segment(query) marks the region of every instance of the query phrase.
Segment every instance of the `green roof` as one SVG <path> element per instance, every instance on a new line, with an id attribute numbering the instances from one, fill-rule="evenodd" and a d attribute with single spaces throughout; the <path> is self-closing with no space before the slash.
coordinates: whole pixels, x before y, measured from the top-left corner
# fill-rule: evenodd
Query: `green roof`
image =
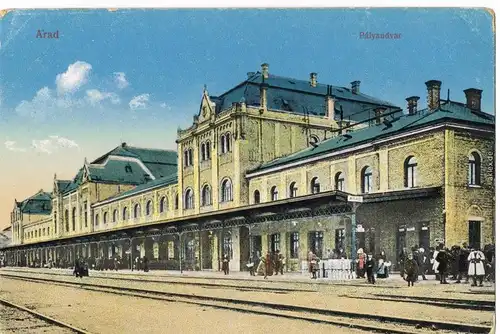
<path id="1" fill-rule="evenodd" d="M 41 189 L 41 191 L 18 204 L 22 213 L 31 214 L 51 214 L 52 204 L 51 193 L 44 192 Z"/>
<path id="2" fill-rule="evenodd" d="M 383 124 L 362 128 L 348 133 L 349 136 L 337 136 L 319 143 L 317 147 L 311 147 L 295 153 L 263 164 L 250 172 L 255 172 L 309 158 L 323 155 L 328 153 L 369 142 L 374 140 L 392 136 L 397 133 L 403 132 L 435 123 L 450 121 L 494 127 L 495 119 L 493 115 L 481 112 L 473 112 L 461 103 L 450 101 L 444 101 L 440 108 L 431 112 L 427 109 L 422 110 L 412 115 L 404 115 L 391 121 L 391 127 Z"/>
<path id="3" fill-rule="evenodd" d="M 117 160 L 109 159 L 104 167 L 97 167 L 93 165 L 88 166 L 90 181 L 124 184 L 141 184 L 147 182 L 146 174 L 149 178 L 149 176 L 137 162 Z"/>
<path id="4" fill-rule="evenodd" d="M 139 185 L 133 189 L 127 191 L 109 198 L 105 201 L 112 200 L 116 200 L 132 196 L 142 192 L 145 192 L 153 189 L 170 185 L 175 184 L 179 181 L 176 174 L 164 177 L 153 180 L 144 184 Z"/>

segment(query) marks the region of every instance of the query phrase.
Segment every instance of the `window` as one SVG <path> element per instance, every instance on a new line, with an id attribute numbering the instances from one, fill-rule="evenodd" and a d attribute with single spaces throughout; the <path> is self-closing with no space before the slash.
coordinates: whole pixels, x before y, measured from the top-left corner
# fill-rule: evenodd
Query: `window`
<path id="1" fill-rule="evenodd" d="M 146 205 L 146 215 L 149 216 L 152 214 L 152 202 L 153 201 L 149 200 Z"/>
<path id="2" fill-rule="evenodd" d="M 202 143 L 201 146 L 200 151 L 201 161 L 205 161 L 206 159 L 206 150 L 205 143 Z"/>
<path id="3" fill-rule="evenodd" d="M 113 212 L 113 223 L 116 223 L 117 219 L 118 211 L 116 208 Z"/>
<path id="4" fill-rule="evenodd" d="M 194 197 L 193 192 L 191 189 L 187 189 L 185 193 L 184 202 L 184 208 L 187 209 L 193 209 L 194 207 Z"/>
<path id="5" fill-rule="evenodd" d="M 72 210 L 72 230 L 75 231 L 76 229 L 76 208 L 75 206 Z"/>
<path id="6" fill-rule="evenodd" d="M 404 164 L 405 172 L 405 178 L 404 183 L 405 187 L 409 188 L 413 188 L 417 186 L 417 161 L 415 157 L 411 156 L 406 159 Z"/>
<path id="7" fill-rule="evenodd" d="M 97 226 L 99 225 L 99 214 L 96 214 L 95 217 L 95 223 L 94 221 L 96 227 Z"/>
<path id="8" fill-rule="evenodd" d="M 311 181 L 311 192 L 312 194 L 316 194 L 320 192 L 320 185 L 319 181 L 317 177 L 314 177 Z"/>
<path id="9" fill-rule="evenodd" d="M 37 231 L 38 232 L 39 231 L 35 230 L 35 239 L 38 235 Z"/>
<path id="10" fill-rule="evenodd" d="M 185 167 L 192 166 L 193 164 L 193 152 L 192 148 L 189 148 L 184 151 L 184 165 Z"/>
<path id="11" fill-rule="evenodd" d="M 296 197 L 297 195 L 298 187 L 297 189 L 296 182 L 292 182 L 289 187 L 289 197 L 292 198 Z"/>
<path id="12" fill-rule="evenodd" d="M 221 185 L 221 202 L 225 202 L 232 201 L 232 184 L 230 179 L 224 179 Z"/>
<path id="13" fill-rule="evenodd" d="M 179 203 L 178 194 L 175 194 L 174 205 L 174 209 L 177 210 L 179 209 Z"/>
<path id="14" fill-rule="evenodd" d="M 255 190 L 254 193 L 254 204 L 259 204 L 260 202 L 260 192 L 257 190 Z"/>
<path id="15" fill-rule="evenodd" d="M 124 221 L 129 219 L 128 212 L 128 208 L 126 207 L 124 207 L 122 213 L 122 220 L 124 220 Z"/>
<path id="16" fill-rule="evenodd" d="M 342 229 L 336 229 L 335 232 L 335 249 L 338 251 L 342 249 L 343 250 L 345 250 L 345 245 L 346 231 L 343 227 Z"/>
<path id="17" fill-rule="evenodd" d="M 228 255 L 229 259 L 233 259 L 233 253 L 232 240 L 232 236 L 230 231 L 226 231 L 223 240 L 223 250 L 225 255 Z"/>
<path id="18" fill-rule="evenodd" d="M 320 258 L 322 258 L 323 246 L 323 232 L 319 231 L 314 231 L 316 232 L 310 232 L 309 235 L 309 249 L 313 251 L 315 255 L 316 255 Z"/>
<path id="19" fill-rule="evenodd" d="M 134 214 L 133 218 L 135 219 L 139 218 L 141 214 L 140 210 L 140 206 L 137 202 L 137 204 L 135 204 L 133 214 Z"/>
<path id="20" fill-rule="evenodd" d="M 271 201 L 275 201 L 278 200 L 278 191 L 276 186 L 273 186 L 271 189 L 270 193 L 271 197 Z"/>
<path id="21" fill-rule="evenodd" d="M 368 193 L 372 191 L 372 171 L 371 167 L 367 166 L 362 169 L 361 176 L 362 180 L 361 181 L 361 192 L 364 193 Z"/>
<path id="22" fill-rule="evenodd" d="M 50 235 L 50 227 L 47 227 L 47 235 Z"/>
<path id="23" fill-rule="evenodd" d="M 202 189 L 201 198 L 201 205 L 203 206 L 207 206 L 212 204 L 211 201 L 211 190 L 209 185 L 204 185 Z"/>
<path id="24" fill-rule="evenodd" d="M 107 224 L 108 220 L 108 212 L 105 212 L 103 215 L 103 224 Z"/>
<path id="25" fill-rule="evenodd" d="M 472 152 L 469 156 L 468 180 L 468 185 L 479 185 L 481 184 L 480 179 L 481 165 L 481 159 L 478 153 L 476 152 Z"/>
<path id="26" fill-rule="evenodd" d="M 202 143 L 200 149 L 201 162 L 202 161 L 207 161 L 211 159 L 210 155 L 211 149 L 210 144 L 211 146 L 210 141 L 205 141 L 207 142 Z"/>
<path id="27" fill-rule="evenodd" d="M 342 172 L 338 172 L 335 176 L 335 190 L 341 191 L 345 191 L 345 182 L 344 175 Z"/>
<path id="28" fill-rule="evenodd" d="M 297 232 L 294 232 L 290 233 L 290 257 L 293 258 L 298 258 L 299 256 L 299 233 Z"/>
<path id="29" fill-rule="evenodd" d="M 220 138 L 221 152 L 222 154 L 227 153 L 231 151 L 231 137 L 230 133 L 225 133 L 227 134 L 223 134 Z"/>
<path id="30" fill-rule="evenodd" d="M 269 245 L 272 252 L 277 252 L 280 248 L 280 234 L 278 233 L 276 233 L 271 235 L 269 241 L 270 245 Z"/>
<path id="31" fill-rule="evenodd" d="M 87 205 L 87 201 L 85 201 L 84 204 L 84 219 L 85 227 L 88 227 L 88 220 Z"/>
<path id="32" fill-rule="evenodd" d="M 65 224 L 66 232 L 69 232 L 69 211 L 67 210 L 65 210 L 65 216 L 64 214 Z"/>
<path id="33" fill-rule="evenodd" d="M 160 199 L 159 212 L 162 213 L 166 211 L 166 198 L 165 196 Z"/>

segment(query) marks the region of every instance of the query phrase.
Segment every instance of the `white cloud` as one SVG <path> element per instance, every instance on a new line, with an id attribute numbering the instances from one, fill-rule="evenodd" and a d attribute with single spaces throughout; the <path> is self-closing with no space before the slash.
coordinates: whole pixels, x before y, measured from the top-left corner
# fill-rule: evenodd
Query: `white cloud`
<path id="1" fill-rule="evenodd" d="M 93 105 L 98 104 L 103 101 L 107 99 L 109 99 L 110 100 L 112 104 L 118 104 L 120 103 L 120 99 L 118 95 L 114 93 L 100 92 L 100 91 L 96 89 L 86 90 L 86 97 L 89 102 Z"/>
<path id="2" fill-rule="evenodd" d="M 67 71 L 56 76 L 56 80 L 57 92 L 61 95 L 74 92 L 87 82 L 89 77 L 92 66 L 84 61 L 78 61 L 74 63 L 69 65 Z"/>
<path id="3" fill-rule="evenodd" d="M 32 140 L 32 148 L 38 152 L 50 154 L 62 148 L 79 148 L 78 144 L 73 140 L 58 136 L 49 136 L 49 139 L 36 140 Z"/>
<path id="4" fill-rule="evenodd" d="M 149 94 L 142 94 L 138 96 L 136 96 L 129 102 L 129 106 L 131 110 L 144 109 L 147 107 L 147 103 L 149 102 Z"/>
<path id="5" fill-rule="evenodd" d="M 123 89 L 130 85 L 126 78 L 124 72 L 115 72 L 114 74 L 115 78 L 115 82 L 117 86 L 119 89 Z"/>
<path id="6" fill-rule="evenodd" d="M 6 148 L 7 149 L 11 151 L 20 152 L 25 152 L 26 150 L 25 148 L 17 147 L 15 146 L 17 146 L 15 141 L 11 141 L 9 140 L 4 143 L 4 144 Z"/>

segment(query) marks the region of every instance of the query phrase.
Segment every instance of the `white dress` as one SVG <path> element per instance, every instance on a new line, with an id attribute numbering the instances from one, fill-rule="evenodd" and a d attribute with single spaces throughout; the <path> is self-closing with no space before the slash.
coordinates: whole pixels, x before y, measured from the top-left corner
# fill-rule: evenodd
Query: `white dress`
<path id="1" fill-rule="evenodd" d="M 436 258 L 439 252 L 440 251 L 435 250 L 433 254 L 432 262 L 433 266 L 432 264 L 432 270 L 436 273 L 438 273 L 438 269 L 439 263 L 440 262 L 436 261 Z"/>
<path id="2" fill-rule="evenodd" d="M 468 260 L 469 262 L 468 275 L 471 276 L 480 276 L 485 275 L 484 261 L 486 260 L 485 256 L 482 251 L 474 251 L 469 254 Z"/>

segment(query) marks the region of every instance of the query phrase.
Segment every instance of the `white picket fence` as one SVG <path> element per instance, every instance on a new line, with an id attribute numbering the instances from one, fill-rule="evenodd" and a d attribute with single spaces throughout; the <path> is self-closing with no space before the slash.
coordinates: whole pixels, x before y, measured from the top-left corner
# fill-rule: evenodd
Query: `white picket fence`
<path id="1" fill-rule="evenodd" d="M 327 260 L 320 260 L 317 267 L 319 269 L 317 272 L 317 279 L 340 280 L 338 281 L 346 280 L 355 279 L 355 274 L 352 270 L 351 265 L 352 261 L 348 259 L 329 259 Z M 301 273 L 304 275 L 310 275 L 309 270 L 309 261 L 302 261 L 301 266 Z"/>

